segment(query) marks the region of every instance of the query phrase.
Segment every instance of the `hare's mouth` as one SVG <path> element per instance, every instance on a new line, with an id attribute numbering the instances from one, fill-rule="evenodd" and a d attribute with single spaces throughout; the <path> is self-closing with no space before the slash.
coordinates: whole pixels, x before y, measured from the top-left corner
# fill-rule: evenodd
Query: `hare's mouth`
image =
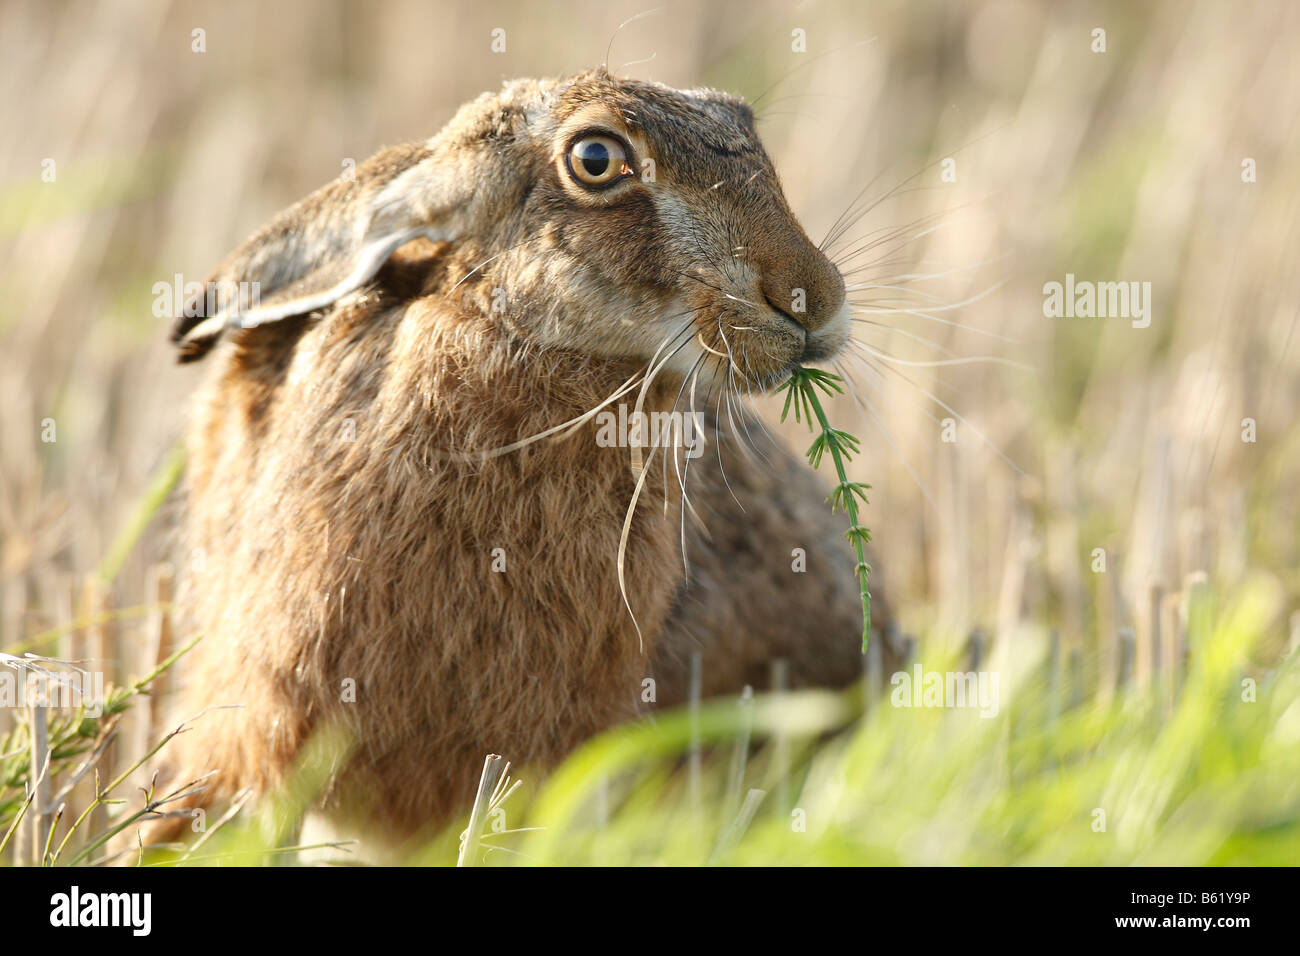
<path id="1" fill-rule="evenodd" d="M 765 302 L 785 328 L 801 340 L 805 339 L 806 333 L 805 326 L 798 321 L 793 315 L 775 303 L 770 296 L 764 294 L 763 298 Z"/>
<path id="2" fill-rule="evenodd" d="M 753 386 L 767 390 L 784 382 L 797 366 L 830 360 L 838 354 L 848 340 L 851 320 L 848 304 L 844 303 L 828 320 L 812 328 L 802 323 L 787 312 L 768 301 L 773 314 L 764 317 L 760 327 L 736 325 L 736 331 L 755 335 L 753 342 L 758 352 L 773 361 L 756 366 L 752 363 L 737 369 Z M 750 355 L 749 342 L 741 340 L 740 344 L 745 354 Z"/>
<path id="3" fill-rule="evenodd" d="M 689 333 L 670 332 L 668 339 L 680 345 L 671 349 L 661 346 L 658 354 L 664 370 L 680 377 L 708 383 L 721 375 L 732 386 L 755 392 L 772 390 L 786 380 L 798 365 L 826 361 L 835 357 L 849 339 L 850 313 L 846 302 L 828 317 L 798 317 L 761 294 L 746 298 L 725 293 L 683 300 L 683 309 L 690 312 Z M 667 309 L 668 315 L 679 314 L 682 310 Z"/>
<path id="4" fill-rule="evenodd" d="M 851 313 L 846 300 L 826 324 L 806 333 L 803 353 L 800 358 L 800 364 L 804 364 L 829 360 L 839 353 L 848 340 L 851 327 Z"/>

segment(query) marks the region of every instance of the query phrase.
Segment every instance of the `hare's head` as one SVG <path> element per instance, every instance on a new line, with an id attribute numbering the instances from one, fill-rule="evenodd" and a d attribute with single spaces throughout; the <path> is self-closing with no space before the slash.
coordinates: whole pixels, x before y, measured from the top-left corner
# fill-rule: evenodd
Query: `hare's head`
<path id="1" fill-rule="evenodd" d="M 176 333 L 187 359 L 203 354 L 224 326 L 255 325 L 325 307 L 368 282 L 395 248 L 419 236 L 461 244 L 477 261 L 459 290 L 496 315 L 516 336 L 539 345 L 655 364 L 670 374 L 685 375 L 693 368 L 722 368 L 755 388 L 779 383 L 795 364 L 831 357 L 848 337 L 849 319 L 842 276 L 802 230 L 783 196 L 773 165 L 758 139 L 751 109 L 737 98 L 711 90 L 679 91 L 656 84 L 617 79 L 602 70 L 559 81 L 515 81 L 464 106 L 443 131 L 423 145 L 386 151 L 358 169 L 355 182 L 333 185 L 288 211 L 235 253 L 215 278 L 222 282 L 259 281 L 260 303 L 211 317 L 182 319 Z"/>

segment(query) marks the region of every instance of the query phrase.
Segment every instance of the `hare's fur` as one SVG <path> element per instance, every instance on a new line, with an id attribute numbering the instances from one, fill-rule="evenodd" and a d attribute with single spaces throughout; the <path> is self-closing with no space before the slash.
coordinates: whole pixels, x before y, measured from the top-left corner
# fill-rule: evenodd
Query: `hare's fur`
<path id="1" fill-rule="evenodd" d="M 334 724 L 347 729 L 356 749 L 332 777 L 324 803 L 338 817 L 397 838 L 444 824 L 469 802 L 487 752 L 542 771 L 601 729 L 685 698 L 690 652 L 701 651 L 706 694 L 764 685 L 772 659 L 787 659 L 793 685 L 846 685 L 862 673 L 854 562 L 816 476 L 719 401 L 729 375 L 751 388 L 771 387 L 796 362 L 833 351 L 843 337 L 843 282 L 791 216 L 744 105 L 728 97 L 616 80 L 600 72 L 562 82 L 518 83 L 470 105 L 430 143 L 387 151 L 282 215 L 226 261 L 217 277 L 259 279 L 279 304 L 257 328 L 183 320 L 176 333 L 188 357 L 199 357 L 227 332 L 189 430 L 188 545 L 200 568 L 185 587 L 185 607 L 204 638 L 188 675 L 183 712 L 205 712 L 181 738 L 178 776 L 219 771 L 204 800 L 246 787 L 264 791 L 282 782 L 312 732 Z M 491 453 L 588 413 L 637 377 L 650 382 L 622 399 L 651 411 L 705 409 L 711 424 L 705 456 L 691 461 L 683 480 L 693 508 L 684 516 L 677 467 L 656 453 L 625 534 L 625 517 L 639 482 L 627 449 L 599 447 L 593 422 L 499 455 Z M 554 145 L 587 123 L 611 127 L 658 161 L 658 182 L 591 197 L 565 181 Z M 339 283 L 364 248 L 380 248 L 384 265 L 353 290 Z M 318 296 L 324 288 L 340 296 L 329 309 L 294 317 L 293 295 Z M 427 221 L 427 235 L 388 253 L 382 241 Z M 798 284 L 809 306 L 795 323 L 781 305 Z M 807 552 L 807 573 L 792 570 L 794 548 Z M 656 680 L 657 701 L 645 702 L 646 677 Z"/>

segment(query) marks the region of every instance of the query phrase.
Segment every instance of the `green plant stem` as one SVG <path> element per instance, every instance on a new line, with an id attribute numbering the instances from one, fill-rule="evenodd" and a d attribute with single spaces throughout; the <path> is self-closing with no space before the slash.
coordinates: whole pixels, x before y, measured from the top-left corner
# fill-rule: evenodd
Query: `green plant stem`
<path id="1" fill-rule="evenodd" d="M 846 535 L 854 547 L 858 562 L 855 573 L 859 583 L 863 614 L 862 652 L 866 653 L 868 647 L 871 615 L 871 602 L 869 590 L 869 579 L 870 567 L 866 560 L 864 541 L 851 531 Z M 845 466 L 845 459 L 837 442 L 832 442 L 829 447 L 833 463 L 842 488 L 850 487 Z M 843 504 L 852 529 L 860 528 L 857 503 L 852 493 L 842 495 Z M 820 402 L 812 393 L 811 404 L 823 429 L 823 434 L 833 433 Z"/>
<path id="2" fill-rule="evenodd" d="M 862 651 L 866 652 L 869 641 L 871 615 L 869 585 L 870 567 L 866 560 L 865 544 L 870 541 L 870 532 L 859 523 L 858 497 L 867 502 L 865 491 L 869 486 L 849 480 L 845 464 L 857 450 L 857 438 L 830 425 L 817 393 L 818 386 L 829 396 L 843 391 L 841 377 L 824 371 L 799 367 L 795 369 L 786 383 L 779 388 L 788 392 L 781 418 L 784 422 L 792 408 L 797 422 L 807 418 L 808 427 L 815 432 L 814 417 L 821 430 L 807 452 L 809 463 L 814 469 L 818 468 L 824 453 L 829 452 L 840 482 L 828 498 L 834 512 L 842 505 L 850 521 L 846 537 L 854 549 L 857 559 L 855 574 L 858 579 L 863 613 Z"/>

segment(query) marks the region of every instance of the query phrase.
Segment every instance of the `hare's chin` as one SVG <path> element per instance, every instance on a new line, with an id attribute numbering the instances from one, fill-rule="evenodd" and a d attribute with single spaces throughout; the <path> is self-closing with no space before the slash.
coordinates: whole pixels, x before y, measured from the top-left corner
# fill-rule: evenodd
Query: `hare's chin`
<path id="1" fill-rule="evenodd" d="M 804 363 L 822 361 L 832 358 L 840 351 L 849 339 L 851 328 L 851 315 L 849 305 L 846 301 L 829 321 L 823 326 L 807 334 L 803 352 L 799 360 Z"/>

